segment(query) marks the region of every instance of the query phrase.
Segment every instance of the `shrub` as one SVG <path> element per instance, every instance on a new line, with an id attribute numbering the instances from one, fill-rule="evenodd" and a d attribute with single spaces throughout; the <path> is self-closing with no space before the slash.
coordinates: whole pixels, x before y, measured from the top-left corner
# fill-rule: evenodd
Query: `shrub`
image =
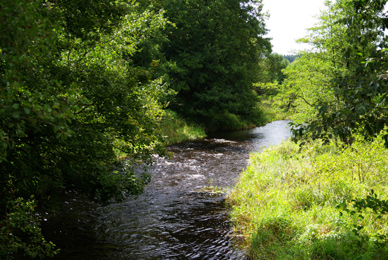
<path id="1" fill-rule="evenodd" d="M 32 196 L 28 201 L 20 197 L 9 202 L 7 206 L 7 213 L 5 219 L 0 222 L 0 258 L 9 260 L 19 256 L 36 258 L 40 258 L 52 256 L 59 251 L 54 249 L 54 244 L 45 240 L 39 227 L 40 220 L 35 210 L 37 203 Z"/>

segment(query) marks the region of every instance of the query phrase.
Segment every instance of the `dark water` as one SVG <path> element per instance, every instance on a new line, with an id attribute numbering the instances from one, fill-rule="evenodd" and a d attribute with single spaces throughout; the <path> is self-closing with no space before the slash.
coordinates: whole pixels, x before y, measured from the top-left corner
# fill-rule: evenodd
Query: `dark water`
<path id="1" fill-rule="evenodd" d="M 143 195 L 130 197 L 123 202 L 100 207 L 75 199 L 64 205 L 66 214 L 56 221 L 55 227 L 48 227 L 48 237 L 63 250 L 55 259 L 98 259 L 102 260 L 115 259 L 119 260 L 164 259 L 246 259 L 242 250 L 236 248 L 237 240 L 233 237 L 227 209 L 224 204 L 224 196 L 201 191 L 205 186 L 218 186 L 225 190 L 235 184 L 241 171 L 245 168 L 251 151 L 259 151 L 266 146 L 279 143 L 290 136 L 286 121 L 276 121 L 265 126 L 249 130 L 226 133 L 214 134 L 203 140 L 184 143 L 168 147 L 175 155 L 172 159 L 156 158 L 157 163 L 149 169 L 153 179 Z"/>

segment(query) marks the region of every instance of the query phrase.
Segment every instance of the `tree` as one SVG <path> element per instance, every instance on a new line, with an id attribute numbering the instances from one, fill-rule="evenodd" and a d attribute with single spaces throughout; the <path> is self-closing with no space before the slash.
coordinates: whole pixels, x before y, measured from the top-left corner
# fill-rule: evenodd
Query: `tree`
<path id="1" fill-rule="evenodd" d="M 270 49 L 269 40 L 262 37 L 266 32 L 263 15 L 261 14 L 262 6 L 260 1 L 215 0 L 209 1 L 190 0 L 186 1 L 166 0 L 161 3 L 166 12 L 166 16 L 176 27 L 169 27 L 169 42 L 163 48 L 167 60 L 175 64 L 170 70 L 171 88 L 178 93 L 175 102 L 171 102 L 171 107 L 187 118 L 203 125 L 209 130 L 225 129 L 245 127 L 260 122 L 260 112 L 257 107 L 258 98 L 253 91 L 252 83 L 258 81 L 258 64 L 261 53 Z"/>
<path id="2" fill-rule="evenodd" d="M 280 84 L 282 83 L 285 77 L 285 76 L 282 71 L 282 70 L 286 68 L 290 63 L 287 59 L 284 59 L 282 55 L 276 53 L 272 53 L 267 55 L 260 61 L 259 67 L 260 69 L 259 78 L 260 82 L 264 83 L 277 82 Z"/>
<path id="3" fill-rule="evenodd" d="M 307 53 L 289 65 L 283 72 L 285 76 L 285 80 L 278 87 L 278 93 L 275 99 L 275 103 L 290 114 L 293 122 L 301 124 L 316 119 L 317 115 L 316 106 L 324 102 L 332 104 L 336 102 L 330 83 L 332 79 L 331 74 L 331 63 L 326 60 L 320 53 Z"/>
<path id="4" fill-rule="evenodd" d="M 283 59 L 286 59 L 291 63 L 296 60 L 296 59 L 300 57 L 300 55 L 283 55 Z"/>
<path id="5" fill-rule="evenodd" d="M 373 137 L 383 129 L 387 121 L 387 101 L 388 83 L 384 76 L 387 70 L 387 36 L 383 33 L 387 26 L 387 20 L 384 8 L 386 1 L 380 0 L 376 1 L 366 0 L 338 0 L 332 4 L 328 2 L 328 9 L 320 18 L 320 26 L 312 28 L 310 36 L 304 40 L 313 44 L 316 53 L 320 53 L 321 60 L 329 62 L 330 71 L 326 74 L 330 82 L 326 89 L 334 94 L 332 99 L 319 101 L 315 104 L 316 118 L 310 118 L 306 124 L 299 125 L 295 133 L 300 135 L 308 132 L 315 137 L 325 137 L 335 135 L 346 141 L 350 141 L 351 132 L 356 128 L 361 129 L 365 136 Z"/>
<path id="6" fill-rule="evenodd" d="M 114 198 L 121 199 L 124 192 L 139 192 L 147 180 L 134 175 L 130 163 L 138 159 L 149 160 L 152 153 L 162 152 L 158 125 L 163 112 L 163 105 L 160 101 L 165 93 L 163 79 L 155 74 L 157 62 L 146 64 L 134 59 L 141 45 L 158 37 L 166 22 L 161 12 L 142 11 L 135 2 L 104 0 L 71 1 L 57 0 L 48 1 L 38 0 L 29 1 L 25 0 L 6 1 L 2 0 L 0 12 L 1 29 L 0 40 L 0 252 L 0 258 L 12 258 L 15 253 L 36 257 L 53 254 L 52 245 L 42 238 L 39 228 L 29 228 L 24 223 L 38 223 L 35 213 L 36 206 L 50 210 L 49 205 L 57 201 L 68 190 L 74 190 L 102 202 Z M 114 149 L 121 149 L 129 158 L 128 163 L 120 162 Z"/>

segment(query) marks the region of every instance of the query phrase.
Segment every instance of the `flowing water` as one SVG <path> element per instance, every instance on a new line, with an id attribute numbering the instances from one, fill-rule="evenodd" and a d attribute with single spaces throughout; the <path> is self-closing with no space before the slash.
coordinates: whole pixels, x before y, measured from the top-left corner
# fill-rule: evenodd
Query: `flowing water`
<path id="1" fill-rule="evenodd" d="M 74 199 L 65 205 L 67 214 L 56 220 L 56 226 L 51 228 L 48 237 L 63 250 L 55 259 L 125 260 L 160 259 L 247 259 L 241 249 L 236 248 L 236 240 L 233 236 L 231 224 L 228 217 L 229 212 L 224 203 L 224 196 L 202 191 L 203 187 L 214 186 L 226 189 L 236 183 L 241 172 L 246 166 L 250 151 L 261 151 L 264 147 L 277 144 L 291 135 L 286 121 L 276 121 L 265 126 L 243 131 L 214 134 L 203 140 L 188 142 L 171 146 L 167 149 L 175 155 L 172 159 L 156 158 L 156 163 L 149 169 L 153 179 L 142 195 L 129 197 L 123 202 L 100 207 Z"/>

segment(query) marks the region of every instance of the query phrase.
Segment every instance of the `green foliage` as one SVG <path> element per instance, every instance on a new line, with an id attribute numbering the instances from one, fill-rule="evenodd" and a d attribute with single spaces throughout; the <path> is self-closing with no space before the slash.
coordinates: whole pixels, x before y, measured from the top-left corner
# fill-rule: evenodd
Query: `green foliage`
<path id="1" fill-rule="evenodd" d="M 314 103 L 309 102 L 314 109 L 314 113 L 306 120 L 305 124 L 299 124 L 294 134 L 302 135 L 306 132 L 315 137 L 326 137 L 332 134 L 350 142 L 351 131 L 359 127 L 364 130 L 363 135 L 372 137 L 385 127 L 387 120 L 387 91 L 388 87 L 385 75 L 388 69 L 387 56 L 387 36 L 384 32 L 387 27 L 387 16 L 384 10 L 385 0 L 374 1 L 370 0 L 338 0 L 334 3 L 327 2 L 328 8 L 320 17 L 320 24 L 316 27 L 311 29 L 311 35 L 301 41 L 312 43 L 315 48 L 314 54 L 309 54 L 308 57 L 315 56 L 325 65 L 323 69 L 324 81 L 320 83 L 321 73 L 317 76 L 311 75 L 316 82 L 310 86 L 318 93 L 323 89 L 325 93 L 329 93 L 330 98 L 324 98 Z M 300 95 L 304 92 L 304 80 L 299 80 L 296 92 Z M 302 70 L 317 70 L 312 64 Z"/>
<path id="2" fill-rule="evenodd" d="M 9 260 L 19 256 L 35 258 L 51 257 L 59 251 L 54 249 L 54 244 L 46 241 L 41 232 L 39 225 L 40 220 L 35 211 L 36 206 L 36 202 L 33 197 L 28 200 L 19 197 L 19 198 L 8 202 L 6 215 L 4 219 L 0 221 L 0 255 L 1 259 Z"/>
<path id="3" fill-rule="evenodd" d="M 302 55 L 283 55 L 283 59 L 286 59 L 291 63 L 301 56 Z"/>
<path id="4" fill-rule="evenodd" d="M 320 53 L 312 53 L 310 54 L 306 54 L 296 60 L 283 71 L 286 77 L 282 84 L 278 85 L 278 94 L 274 99 L 274 105 L 286 111 L 293 116 L 290 118 L 296 123 L 301 123 L 310 121 L 316 119 L 317 115 L 316 106 L 322 103 L 336 104 L 336 101 L 333 90 L 330 84 L 331 80 L 333 79 L 331 63 Z"/>
<path id="5" fill-rule="evenodd" d="M 253 84 L 257 92 L 261 93 L 260 97 L 259 106 L 263 112 L 263 116 L 262 116 L 264 124 L 273 121 L 277 120 L 290 119 L 290 113 L 289 109 L 288 109 L 283 106 L 278 106 L 278 100 L 280 85 L 276 82 L 261 83 L 261 82 Z"/>
<path id="6" fill-rule="evenodd" d="M 343 200 L 337 207 L 341 209 L 340 216 L 343 216 L 343 211 L 351 215 L 351 216 L 355 216 L 359 219 L 365 219 L 365 216 L 368 216 L 368 209 L 372 210 L 373 214 L 375 218 L 380 219 L 388 213 L 388 200 L 383 200 L 378 198 L 377 194 L 372 189 L 365 199 L 361 199 L 357 198 L 350 201 Z M 354 234 L 359 238 L 359 242 L 365 242 L 370 238 L 364 234 L 360 232 L 365 228 L 360 222 L 352 225 Z M 388 234 L 377 234 L 373 237 L 373 241 L 376 243 L 376 247 L 380 247 L 383 249 L 386 245 L 388 241 Z"/>
<path id="7" fill-rule="evenodd" d="M 169 28 L 169 42 L 164 46 L 163 50 L 168 60 L 174 63 L 170 68 L 171 87 L 178 93 L 175 102 L 171 102 L 171 108 L 189 120 L 202 125 L 208 130 L 239 128 L 260 123 L 260 112 L 257 106 L 257 95 L 253 92 L 252 82 L 258 82 L 258 68 L 259 56 L 270 48 L 269 40 L 262 37 L 266 32 L 263 15 L 261 14 L 262 4 L 257 1 L 226 0 L 206 1 L 191 0 L 187 1 L 166 0 L 161 3 L 169 20 L 177 26 Z"/>
<path id="8" fill-rule="evenodd" d="M 157 44 L 166 40 L 161 32 L 167 23 L 162 12 L 145 11 L 134 2 L 106 0 L 68 1 L 16 0 L 18 1 L 1 1 L 0 18 L 1 24 L 0 49 L 0 220 L 6 226 L 13 225 L 8 211 L 20 211 L 18 225 L 22 228 L 28 221 L 22 219 L 35 209 L 28 201 L 32 194 L 39 203 L 39 210 L 50 210 L 49 204 L 59 201 L 61 194 L 67 190 L 74 190 L 102 202 L 112 198 L 121 199 L 125 193 L 139 193 L 148 181 L 148 176 L 138 177 L 133 173 L 132 164 L 139 160 L 149 162 L 153 153 L 163 153 L 158 125 L 164 113 L 162 100 L 165 100 L 166 88 L 158 60 L 159 54 Z M 12 244 L 5 244 L 5 255 L 21 250 L 32 256 L 41 256 L 46 249 L 48 255 L 54 252 L 42 238 L 40 247 L 34 239 L 42 237 L 37 229 L 33 232 L 25 233 L 26 240 L 33 239 L 31 247 L 25 242 L 20 242 L 18 236 L 11 239 Z M 121 150 L 129 158 L 126 163 L 120 162 L 115 151 Z M 34 218 L 30 224 L 38 228 L 39 221 Z M 2 232 L 1 241 L 7 243 L 8 237 Z M 141 59 L 136 55 L 141 52 L 148 58 Z M 18 208 L 9 206 L 14 200 Z M 145 48 L 150 45 L 155 47 Z"/>
<path id="9" fill-rule="evenodd" d="M 280 84 L 282 83 L 285 77 L 284 73 L 282 71 L 291 63 L 286 59 L 284 59 L 282 55 L 274 53 L 272 53 L 267 55 L 260 61 L 259 66 L 260 70 L 259 74 L 259 78 L 260 82 L 264 83 L 277 82 Z"/>
<path id="10" fill-rule="evenodd" d="M 285 70 L 290 64 L 288 60 L 283 58 L 283 56 L 275 53 L 265 55 L 259 63 L 259 82 L 253 84 L 255 92 L 259 95 L 259 105 L 263 113 L 262 117 L 264 122 L 270 122 L 270 121 L 288 118 L 288 110 L 283 107 L 277 105 L 278 101 L 277 101 L 279 93 L 281 84 L 285 78 Z"/>
<path id="11" fill-rule="evenodd" d="M 167 110 L 165 115 L 161 123 L 161 130 L 162 134 L 165 139 L 164 143 L 168 145 L 171 144 L 178 143 L 183 141 L 199 139 L 206 137 L 204 130 L 200 127 L 195 125 L 189 124 L 175 112 Z"/>
<path id="12" fill-rule="evenodd" d="M 388 186 L 387 171 L 387 149 L 384 144 L 384 131 L 373 141 L 366 141 L 361 134 L 354 134 L 352 146 L 337 140 L 331 140 L 330 144 L 324 146 L 322 140 L 316 140 L 301 145 L 288 141 L 276 147 L 270 147 L 262 153 L 252 154 L 249 166 L 228 198 L 229 203 L 233 206 L 232 218 L 236 226 L 236 232 L 242 233 L 246 240 L 248 250 L 252 259 L 387 259 L 388 242 L 386 238 L 388 234 L 388 217 L 385 213 L 386 201 L 386 190 Z M 337 205 L 353 205 L 340 216 Z M 382 197 L 367 193 L 372 189 Z"/>

